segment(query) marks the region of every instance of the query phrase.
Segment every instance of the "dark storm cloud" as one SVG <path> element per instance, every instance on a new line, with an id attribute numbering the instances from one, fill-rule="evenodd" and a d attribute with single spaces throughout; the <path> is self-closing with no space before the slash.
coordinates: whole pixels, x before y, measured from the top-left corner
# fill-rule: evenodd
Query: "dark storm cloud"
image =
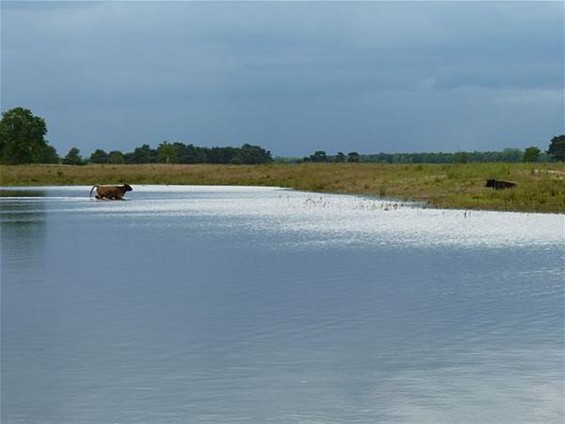
<path id="1" fill-rule="evenodd" d="M 251 142 L 264 145 L 276 154 L 305 154 L 321 148 L 330 152 L 358 150 L 363 152 L 431 150 L 490 149 L 544 143 L 563 128 L 563 5 L 558 3 L 391 2 L 335 3 L 238 2 L 234 3 L 175 2 L 48 2 L 21 4 L 2 2 L 2 109 L 23 104 L 47 119 L 50 140 L 60 151 L 77 144 L 86 154 L 97 148 L 129 150 L 145 142 L 153 145 L 168 139 L 207 145 Z"/>

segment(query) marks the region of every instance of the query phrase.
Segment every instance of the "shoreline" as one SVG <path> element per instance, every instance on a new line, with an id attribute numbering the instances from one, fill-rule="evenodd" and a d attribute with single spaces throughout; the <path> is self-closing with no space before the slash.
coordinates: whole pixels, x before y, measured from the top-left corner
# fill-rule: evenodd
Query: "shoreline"
<path id="1" fill-rule="evenodd" d="M 488 210 L 518 212 L 565 213 L 565 163 L 481 163 L 459 164 L 408 164 L 340 163 L 303 163 L 298 164 L 239 165 L 183 164 L 91 165 L 76 166 L 66 165 L 0 165 L 0 187 L 89 185 L 100 184 L 120 184 L 126 182 L 132 185 L 176 185 L 270 186 L 313 192 L 358 195 L 417 203 L 441 209 Z M 485 183 L 490 177 L 515 182 L 517 187 L 503 190 L 495 190 L 485 187 Z"/>

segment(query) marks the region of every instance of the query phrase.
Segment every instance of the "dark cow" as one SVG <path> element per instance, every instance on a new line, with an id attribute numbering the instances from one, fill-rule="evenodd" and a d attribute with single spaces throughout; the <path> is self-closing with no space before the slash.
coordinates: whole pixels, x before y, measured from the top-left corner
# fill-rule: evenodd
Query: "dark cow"
<path id="1" fill-rule="evenodd" d="M 129 184 L 124 184 L 120 186 L 113 186 L 95 185 L 91 188 L 90 193 L 90 197 L 96 188 L 96 198 L 102 200 L 102 199 L 119 200 L 123 200 L 125 192 L 134 190 Z"/>
<path id="2" fill-rule="evenodd" d="M 494 188 L 492 189 L 499 190 L 512 188 L 516 186 L 516 183 L 511 182 L 507 181 L 492 179 L 487 179 L 485 187 Z"/>

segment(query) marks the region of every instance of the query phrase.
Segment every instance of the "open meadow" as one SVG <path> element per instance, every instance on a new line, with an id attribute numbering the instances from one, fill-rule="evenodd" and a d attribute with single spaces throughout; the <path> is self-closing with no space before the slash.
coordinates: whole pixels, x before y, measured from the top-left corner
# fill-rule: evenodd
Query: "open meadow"
<path id="1" fill-rule="evenodd" d="M 431 207 L 446 208 L 555 213 L 565 213 L 565 163 L 480 163 L 439 165 L 425 164 L 400 165 L 355 163 L 303 163 L 298 164 L 240 165 L 186 165 L 164 164 L 120 165 L 89 165 L 79 166 L 57 165 L 34 165 L 0 166 L 1 186 L 86 185 L 128 183 L 132 185 L 148 184 L 277 186 L 315 192 L 352 194 L 421 202 Z M 516 183 L 516 188 L 504 190 L 493 190 L 484 186 L 489 177 Z"/>

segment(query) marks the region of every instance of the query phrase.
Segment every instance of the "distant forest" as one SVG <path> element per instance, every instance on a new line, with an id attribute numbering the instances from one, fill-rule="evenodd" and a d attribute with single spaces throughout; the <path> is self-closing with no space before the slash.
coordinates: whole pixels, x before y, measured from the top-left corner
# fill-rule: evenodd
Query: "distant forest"
<path id="1" fill-rule="evenodd" d="M 399 164 L 424 163 L 438 164 L 459 163 L 498 162 L 548 162 L 554 160 L 554 158 L 536 147 L 530 147 L 524 150 L 513 148 L 508 148 L 501 151 L 496 151 L 478 152 L 480 151 L 468 152 L 464 151 L 453 153 L 445 153 L 441 152 L 437 153 L 428 152 L 416 153 L 392 153 L 360 154 L 356 152 L 351 152 L 346 155 L 340 152 L 335 155 L 328 155 L 323 151 L 318 151 L 302 160 L 308 162 L 346 162 L 379 163 Z"/>
<path id="2" fill-rule="evenodd" d="M 18 107 L 2 113 L 0 124 L 0 163 L 5 164 L 44 163 L 79 165 L 90 163 L 97 164 L 143 164 L 160 163 L 193 164 L 248 164 L 322 162 L 383 163 L 397 164 L 428 163 L 517 162 L 538 162 L 565 161 L 565 134 L 553 137 L 546 152 L 534 146 L 524 149 L 508 148 L 501 151 L 481 152 L 429 153 L 392 153 L 360 154 L 356 152 L 329 154 L 321 150 L 305 157 L 279 157 L 273 158 L 271 152 L 258 145 L 244 144 L 240 147 L 200 147 L 180 142 L 161 142 L 156 149 L 145 144 L 127 153 L 115 150 L 108 152 L 98 148 L 87 158 L 83 158 L 79 149 L 73 146 L 62 159 L 45 138 L 47 127 L 44 119 L 34 115 L 29 109 Z"/>
<path id="3" fill-rule="evenodd" d="M 146 144 L 136 148 L 133 152 L 125 153 L 117 151 L 106 152 L 100 149 L 91 154 L 86 162 L 102 164 L 106 163 L 119 164 L 168 163 L 187 164 L 207 163 L 212 164 L 260 164 L 271 163 L 273 159 L 270 152 L 257 145 L 245 144 L 240 147 L 200 147 L 179 142 L 163 142 L 155 149 Z M 82 161 L 77 151 L 69 160 L 68 155 L 63 159 L 63 163 Z"/>
<path id="4" fill-rule="evenodd" d="M 406 164 L 415 163 L 435 163 L 439 164 L 456 163 L 499 162 L 544 162 L 554 159 L 536 147 L 531 147 L 524 150 L 508 148 L 501 151 L 479 152 L 431 153 L 396 153 L 360 154 L 356 152 L 328 154 L 324 151 L 317 151 L 307 157 L 272 157 L 271 152 L 259 146 L 246 144 L 240 147 L 198 147 L 191 144 L 187 145 L 179 142 L 171 143 L 163 142 L 155 150 L 146 144 L 129 153 L 124 153 L 117 151 L 106 152 L 99 149 L 92 153 L 88 159 L 83 160 L 78 151 L 72 152 L 63 159 L 63 163 L 71 164 L 92 163 L 132 164 L 155 163 L 199 164 L 251 164 L 315 162 L 338 163 L 342 162 Z"/>
<path id="5" fill-rule="evenodd" d="M 428 152 L 416 153 L 391 153 L 361 154 L 356 152 L 328 154 L 324 151 L 317 151 L 307 157 L 273 157 L 271 152 L 258 145 L 245 144 L 240 147 L 200 147 L 179 142 L 162 142 L 157 148 L 153 148 L 146 144 L 136 148 L 131 152 L 124 153 L 116 150 L 107 152 L 99 148 L 88 157 L 83 158 L 78 148 L 72 147 L 64 158 L 59 158 L 56 154 L 47 161 L 38 161 L 45 163 L 61 163 L 71 165 L 98 164 L 146 164 L 159 163 L 182 164 L 229 164 L 233 165 L 246 164 L 290 163 L 312 162 L 325 163 L 368 163 L 413 164 L 425 163 L 432 164 L 502 162 L 510 163 L 525 162 L 551 162 L 558 158 L 535 147 L 530 147 L 523 150 L 515 148 L 507 148 L 501 151 L 473 152 L 464 151 L 452 153 L 447 152 L 432 153 Z"/>

